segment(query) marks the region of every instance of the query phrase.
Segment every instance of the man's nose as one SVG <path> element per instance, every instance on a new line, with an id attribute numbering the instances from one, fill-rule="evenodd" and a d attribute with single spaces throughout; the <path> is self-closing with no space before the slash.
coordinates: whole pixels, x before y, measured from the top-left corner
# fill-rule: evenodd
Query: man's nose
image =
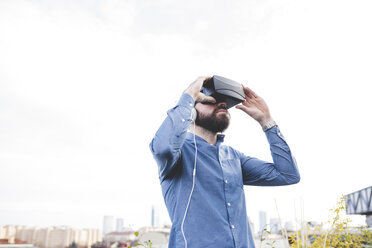
<path id="1" fill-rule="evenodd" d="M 222 101 L 217 104 L 218 108 L 225 108 L 226 110 L 227 106 L 227 103 L 224 101 Z"/>

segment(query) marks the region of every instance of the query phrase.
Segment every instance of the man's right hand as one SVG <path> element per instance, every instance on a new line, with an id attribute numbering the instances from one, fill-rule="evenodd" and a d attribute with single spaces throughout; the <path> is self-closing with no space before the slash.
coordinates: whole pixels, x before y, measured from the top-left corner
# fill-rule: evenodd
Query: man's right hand
<path id="1" fill-rule="evenodd" d="M 215 103 L 216 101 L 213 97 L 204 95 L 202 92 L 200 92 L 202 86 L 205 81 L 211 78 L 212 77 L 199 77 L 183 92 L 192 96 L 195 102 L 206 102 Z"/>

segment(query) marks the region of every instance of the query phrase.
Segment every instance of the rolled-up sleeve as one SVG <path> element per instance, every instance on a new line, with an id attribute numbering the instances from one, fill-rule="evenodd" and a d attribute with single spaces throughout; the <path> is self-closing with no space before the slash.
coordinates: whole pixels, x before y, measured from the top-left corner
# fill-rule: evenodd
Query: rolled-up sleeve
<path id="1" fill-rule="evenodd" d="M 191 117 L 191 112 L 195 103 L 193 98 L 187 94 L 183 94 L 176 106 L 167 112 L 167 117 L 159 128 L 150 144 L 150 149 L 158 165 L 159 178 L 161 182 L 165 179 L 174 168 L 181 155 L 181 149 L 186 137 L 187 130 L 190 126 L 192 120 Z"/>
<path id="2" fill-rule="evenodd" d="M 278 127 L 273 127 L 265 132 L 267 139 L 269 143 L 273 162 L 268 162 L 260 160 L 259 159 L 247 156 L 241 153 L 239 155 L 240 157 L 243 175 L 243 183 L 246 185 L 269 186 L 277 186 L 294 184 L 300 182 L 300 176 L 295 158 L 294 158 L 290 149 L 281 132 Z"/>

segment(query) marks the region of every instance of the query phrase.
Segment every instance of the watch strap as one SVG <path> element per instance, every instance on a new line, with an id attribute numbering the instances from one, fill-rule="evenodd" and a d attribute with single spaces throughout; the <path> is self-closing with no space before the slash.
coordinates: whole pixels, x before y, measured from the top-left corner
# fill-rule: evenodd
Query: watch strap
<path id="1" fill-rule="evenodd" d="M 276 126 L 277 126 L 276 122 L 272 120 L 272 121 L 269 122 L 262 127 L 262 128 L 264 132 Z"/>

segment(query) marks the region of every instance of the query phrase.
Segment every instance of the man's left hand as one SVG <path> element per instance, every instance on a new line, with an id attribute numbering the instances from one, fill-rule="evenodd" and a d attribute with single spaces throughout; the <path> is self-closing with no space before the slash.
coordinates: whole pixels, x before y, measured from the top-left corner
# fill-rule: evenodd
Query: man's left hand
<path id="1" fill-rule="evenodd" d="M 244 90 L 245 96 L 245 101 L 240 105 L 236 106 L 236 108 L 242 110 L 254 119 L 259 122 L 259 123 L 262 127 L 266 124 L 273 120 L 272 119 L 272 118 L 268 107 L 264 100 L 253 91 L 247 87 L 243 85 L 242 85 Z"/>

